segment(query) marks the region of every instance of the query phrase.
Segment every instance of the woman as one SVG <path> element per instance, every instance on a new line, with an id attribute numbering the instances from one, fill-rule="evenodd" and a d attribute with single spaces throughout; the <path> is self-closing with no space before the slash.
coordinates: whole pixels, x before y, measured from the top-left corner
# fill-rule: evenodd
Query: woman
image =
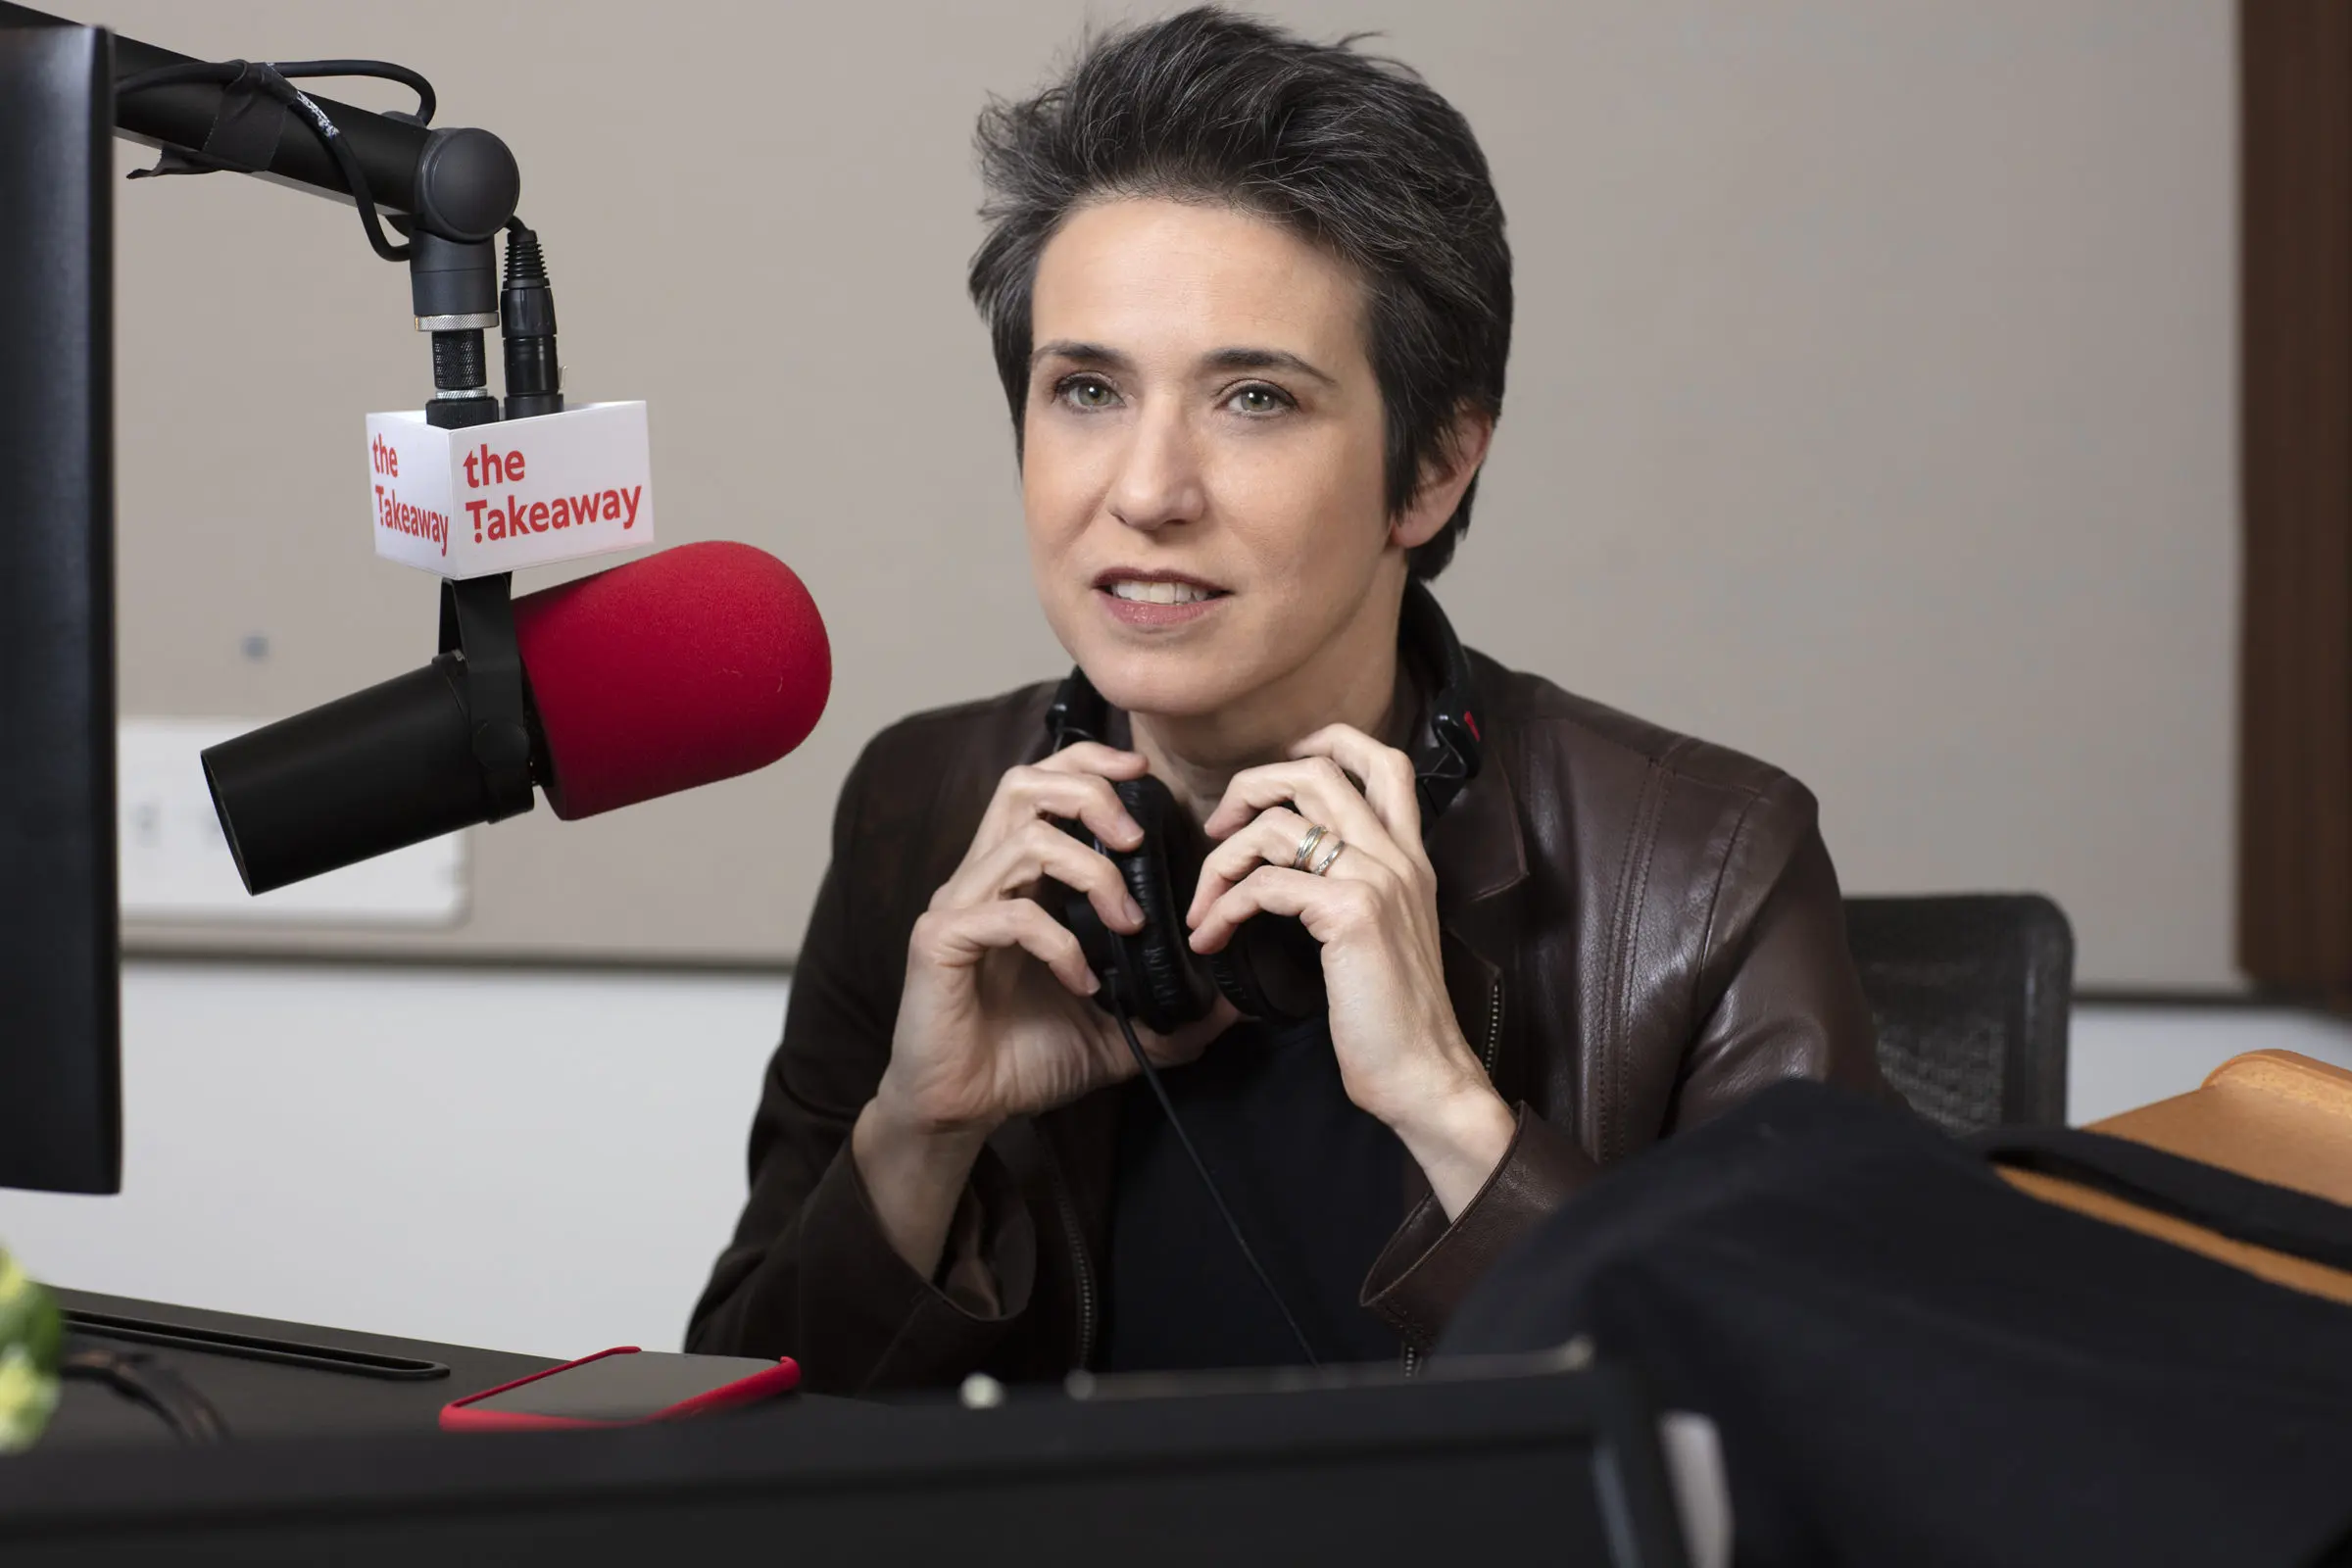
<path id="1" fill-rule="evenodd" d="M 1512 296 L 1501 212 L 1468 123 L 1404 69 L 1204 8 L 1095 42 L 1048 92 L 989 111 L 980 129 L 990 230 L 970 273 L 1013 413 L 1032 568 L 1046 617 L 1109 713 L 1102 735 L 1050 750 L 1051 684 L 903 721 L 871 742 L 843 790 L 832 849 L 753 1137 L 751 1200 L 693 1321 L 693 1348 L 799 1357 L 811 1387 L 848 1392 L 996 1376 L 1418 1355 L 1493 1257 L 1607 1165 L 1786 1075 L 1829 1078 L 1885 1093 L 1810 795 L 1770 766 L 1633 719 L 1473 655 L 1467 719 L 1484 766 L 1435 821 L 1423 822 L 1412 758 L 1427 754 L 1442 656 L 1398 643 L 1408 584 L 1437 575 L 1460 541 L 1501 403 Z M 1118 934 L 1146 923 L 1112 853 L 1137 849 L 1133 783 L 1151 774 L 1214 847 L 1174 902 L 1193 955 L 1224 954 L 1250 922 L 1297 917 L 1316 942 L 1328 1010 L 1285 1025 L 1242 1018 L 1223 997 L 1205 1018 L 1138 1037 L 1274 1289 L 1263 1291 L 1151 1094 L 1079 940 L 1045 895 L 1056 883 Z"/>

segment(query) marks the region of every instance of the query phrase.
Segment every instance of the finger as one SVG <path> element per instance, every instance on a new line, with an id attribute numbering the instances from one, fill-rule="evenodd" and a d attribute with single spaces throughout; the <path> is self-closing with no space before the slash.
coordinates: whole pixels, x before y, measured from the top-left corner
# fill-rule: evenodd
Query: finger
<path id="1" fill-rule="evenodd" d="M 1261 865 L 1207 907 L 1190 941 L 1194 951 L 1205 954 L 1221 951 L 1239 925 L 1261 912 L 1300 918 L 1316 941 L 1327 945 L 1375 914 L 1380 895 L 1371 884 L 1356 880 L 1336 881 L 1282 867 Z"/>
<path id="2" fill-rule="evenodd" d="M 1202 870 L 1185 917 L 1189 925 L 1196 922 L 1201 910 L 1262 863 L 1292 868 L 1298 849 L 1313 825 L 1293 809 L 1280 806 L 1270 808 L 1210 851 L 1203 860 Z M 1318 857 L 1328 836 L 1317 846 Z"/>
<path id="3" fill-rule="evenodd" d="M 1311 820 L 1345 830 L 1352 827 L 1358 837 L 1379 821 L 1362 796 L 1334 760 L 1318 757 L 1255 766 L 1236 773 L 1203 827 L 1212 839 L 1223 839 L 1269 807 L 1287 804 Z"/>
<path id="4" fill-rule="evenodd" d="M 1240 1012 L 1221 995 L 1216 998 L 1208 1016 L 1164 1035 L 1154 1032 L 1139 1024 L 1135 1026 L 1146 1056 L 1156 1066 L 1185 1065 L 1199 1058 L 1207 1047 L 1241 1019 Z M 1121 1054 L 1125 1054 L 1122 1042 Z"/>
<path id="5" fill-rule="evenodd" d="M 1399 864 L 1403 858 L 1391 842 L 1393 836 L 1333 760 L 1318 757 L 1248 769 L 1236 775 L 1203 828 L 1212 841 L 1224 839 L 1268 808 L 1287 805 L 1309 821 L 1324 824 L 1353 846 Z"/>
<path id="6" fill-rule="evenodd" d="M 1101 918 L 1113 929 L 1129 933 L 1141 929 L 1145 917 L 1115 865 L 1099 852 L 1041 819 L 1034 819 L 949 884 L 945 901 L 953 906 L 976 906 L 1025 893 L 1047 876 L 1085 894 Z"/>
<path id="7" fill-rule="evenodd" d="M 1351 725 L 1334 724 L 1307 736 L 1291 749 L 1295 759 L 1326 757 L 1362 783 L 1363 797 L 1397 845 L 1419 848 L 1423 832 L 1416 776 L 1410 759 L 1403 752 L 1384 745 Z"/>
<path id="8" fill-rule="evenodd" d="M 1102 842 L 1126 851 L 1141 844 L 1144 831 L 1119 801 L 1109 779 L 1101 773 L 1048 765 L 1068 755 L 1064 752 L 1036 764 L 1014 767 L 1004 776 L 974 842 L 976 849 L 989 849 L 1019 831 L 1026 822 L 1045 816 L 1078 822 Z M 1095 747 L 1104 759 L 1133 758 L 1140 775 L 1142 758 Z"/>
<path id="9" fill-rule="evenodd" d="M 1123 751 L 1097 742 L 1080 742 L 1047 756 L 1032 765 L 1043 771 L 1087 773 L 1108 778 L 1123 779 L 1138 777 L 1148 770 L 1148 760 L 1139 753 Z"/>
<path id="10" fill-rule="evenodd" d="M 1092 997 L 1102 985 L 1089 966 L 1076 937 L 1027 900 L 1007 900 L 965 907 L 926 912 L 916 920 L 909 945 L 916 961 L 941 967 L 970 968 L 990 952 L 1018 947 L 1040 961 L 1073 994 Z"/>

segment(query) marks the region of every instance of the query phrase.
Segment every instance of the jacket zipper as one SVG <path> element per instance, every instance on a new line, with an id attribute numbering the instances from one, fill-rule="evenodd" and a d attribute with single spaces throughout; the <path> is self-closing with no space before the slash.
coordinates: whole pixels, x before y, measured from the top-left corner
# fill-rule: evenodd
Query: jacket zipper
<path id="1" fill-rule="evenodd" d="M 1481 1058 L 1482 1064 L 1491 1081 L 1498 1058 L 1499 1040 L 1503 1019 L 1504 991 L 1498 976 L 1491 987 L 1488 1032 Z M 1402 1352 L 1402 1373 L 1407 1380 L 1415 1378 L 1420 1370 L 1423 1355 L 1418 1347 L 1407 1344 Z"/>
<path id="2" fill-rule="evenodd" d="M 1498 1058 L 1499 1039 L 1502 1026 L 1504 1009 L 1504 991 L 1499 975 L 1492 984 L 1488 1036 L 1482 1056 L 1482 1064 L 1492 1082 Z"/>
<path id="3" fill-rule="evenodd" d="M 1097 1306 L 1091 1261 L 1075 1200 L 1071 1195 L 1060 1156 L 1044 1128 L 1038 1128 L 1039 1141 L 1047 1154 L 1057 1206 L 1071 1247 L 1078 1295 L 1080 1325 L 1077 1369 L 1090 1370 L 1096 1331 Z"/>

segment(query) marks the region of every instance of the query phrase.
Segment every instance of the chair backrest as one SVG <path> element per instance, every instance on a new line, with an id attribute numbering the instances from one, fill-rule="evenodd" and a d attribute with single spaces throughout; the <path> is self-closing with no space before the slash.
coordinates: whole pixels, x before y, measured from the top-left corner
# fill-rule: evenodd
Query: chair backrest
<path id="1" fill-rule="evenodd" d="M 2054 903 L 2038 894 L 1851 898 L 1845 901 L 1848 941 L 1877 1022 L 1881 1071 L 1919 1113 L 1955 1134 L 2000 1125 L 2064 1125 L 2066 1112 L 2067 1048 L 2074 945 L 2070 922 Z"/>

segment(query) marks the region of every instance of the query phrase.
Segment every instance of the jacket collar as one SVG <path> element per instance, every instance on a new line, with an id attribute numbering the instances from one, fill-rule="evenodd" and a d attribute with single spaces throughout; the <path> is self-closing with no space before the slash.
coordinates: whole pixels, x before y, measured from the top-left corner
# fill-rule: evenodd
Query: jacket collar
<path id="1" fill-rule="evenodd" d="M 1427 848 L 1437 876 L 1440 924 L 1452 931 L 1459 921 L 1483 925 L 1469 919 L 1473 908 L 1519 885 L 1529 874 L 1515 793 L 1494 740 L 1487 738 L 1480 773 L 1464 788 L 1439 821 L 1426 829 Z M 1492 662 L 1472 653 L 1472 666 L 1484 694 L 1493 684 L 1486 676 Z M 1429 696 L 1426 686 L 1417 686 L 1416 698 L 1421 707 L 1416 733 L 1426 732 Z"/>
<path id="2" fill-rule="evenodd" d="M 1496 742 L 1500 738 L 1490 717 L 1482 740 L 1486 748 L 1478 775 L 1465 786 L 1441 818 L 1427 829 L 1426 844 L 1436 877 L 1443 964 L 1448 996 L 1465 1039 L 1503 1089 L 1515 1074 L 1506 1049 L 1504 980 L 1514 969 L 1515 902 L 1506 896 L 1529 878 L 1516 794 Z M 1494 690 L 1491 662 L 1473 653 L 1471 662 L 1483 714 L 1485 697 Z M 1417 1168 L 1408 1172 L 1407 1206 L 1425 1192 Z M 1417 722 L 1427 725 L 1427 696 Z"/>

